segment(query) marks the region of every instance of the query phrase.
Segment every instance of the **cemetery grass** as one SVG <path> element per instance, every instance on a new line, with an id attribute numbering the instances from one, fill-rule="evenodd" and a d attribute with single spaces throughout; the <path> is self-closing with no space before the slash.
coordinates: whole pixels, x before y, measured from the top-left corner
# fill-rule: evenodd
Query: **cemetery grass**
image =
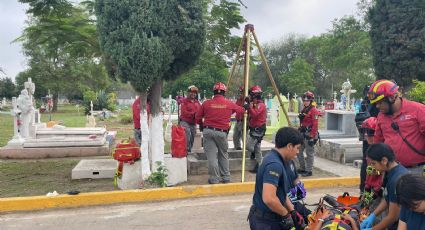
<path id="1" fill-rule="evenodd" d="M 98 179 L 94 180 L 90 179 L 75 180 L 71 180 L 71 171 L 80 160 L 81 159 L 75 159 L 68 158 L 64 159 L 54 159 L 32 160 L 6 160 L 0 161 L 0 171 L 2 175 L 0 178 L 0 197 L 15 197 L 45 195 L 49 192 L 57 191 L 60 195 L 72 190 L 77 190 L 81 192 L 110 191 L 114 190 L 113 179 Z"/>

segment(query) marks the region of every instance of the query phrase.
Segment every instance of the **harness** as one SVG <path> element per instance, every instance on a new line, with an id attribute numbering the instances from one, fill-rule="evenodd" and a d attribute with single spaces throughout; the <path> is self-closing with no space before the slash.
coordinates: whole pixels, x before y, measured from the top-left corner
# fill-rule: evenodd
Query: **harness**
<path id="1" fill-rule="evenodd" d="M 119 162 L 114 178 L 114 186 L 117 187 L 117 180 L 122 177 L 122 174 L 124 163 L 133 164 L 141 158 L 140 148 L 137 144 L 134 139 L 123 140 L 122 142 L 117 144 L 113 151 L 112 157 Z"/>

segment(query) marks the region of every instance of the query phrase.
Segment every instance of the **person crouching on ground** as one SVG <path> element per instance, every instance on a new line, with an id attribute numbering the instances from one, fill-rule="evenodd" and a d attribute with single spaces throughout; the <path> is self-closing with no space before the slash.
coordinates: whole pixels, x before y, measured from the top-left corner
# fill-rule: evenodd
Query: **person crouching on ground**
<path id="1" fill-rule="evenodd" d="M 361 224 L 361 229 L 372 230 L 391 229 L 397 229 L 397 222 L 399 218 L 400 208 L 397 203 L 396 190 L 396 185 L 399 178 L 408 173 L 407 169 L 395 161 L 395 154 L 389 145 L 382 143 L 378 143 L 370 146 L 367 151 L 368 163 L 377 170 L 385 173 L 384 180 L 384 190 L 383 194 L 384 198 L 378 206 Z M 388 215 L 375 225 L 374 224 L 376 217 L 388 209 Z"/>
<path id="2" fill-rule="evenodd" d="M 425 229 L 425 175 L 421 175 L 415 174 L 413 175 L 409 174 L 401 177 L 398 182 L 396 191 L 397 195 L 397 199 L 401 207 L 399 224 L 398 226 L 398 230 L 418 230 Z"/>
<path id="3" fill-rule="evenodd" d="M 275 148 L 270 151 L 264 158 L 258 169 L 256 176 L 255 189 L 253 197 L 253 204 L 250 209 L 248 216 L 249 223 L 252 230 L 261 230 L 265 229 L 276 230 L 288 230 L 294 227 L 298 227 L 303 224 L 301 219 L 295 210 L 287 195 L 291 186 L 291 182 L 286 172 L 285 161 L 289 161 L 294 159 L 299 151 L 303 142 L 303 137 L 299 131 L 290 127 L 279 128 L 276 134 L 275 141 Z"/>
<path id="4" fill-rule="evenodd" d="M 218 82 L 213 86 L 214 97 L 211 99 L 204 102 L 200 108 L 196 115 L 196 120 L 200 127 L 203 134 L 203 146 L 208 160 L 209 184 L 216 184 L 221 182 L 226 183 L 230 183 L 230 177 L 228 153 L 228 143 L 227 139 L 230 126 L 231 115 L 236 112 L 243 112 L 244 108 L 239 106 L 225 98 L 226 87 L 224 83 Z"/>
<path id="5" fill-rule="evenodd" d="M 197 98 L 198 93 L 198 89 L 196 86 L 192 85 L 188 87 L 188 95 L 186 99 L 184 99 L 181 105 L 181 112 L 179 124 L 185 128 L 187 152 L 190 153 L 192 149 L 196 132 L 196 125 L 195 116 L 197 112 L 201 106 Z"/>
<path id="6" fill-rule="evenodd" d="M 298 160 L 300 164 L 300 168 L 298 171 L 303 177 L 307 177 L 312 176 L 312 172 L 314 161 L 314 146 L 318 139 L 318 121 L 320 113 L 313 104 L 314 100 L 314 95 L 311 91 L 306 91 L 302 97 L 304 107 L 299 115 L 300 122 L 300 126 L 299 130 L 304 134 L 304 144 L 301 150 L 298 155 Z M 304 148 L 306 151 L 307 158 L 305 160 L 304 156 Z"/>

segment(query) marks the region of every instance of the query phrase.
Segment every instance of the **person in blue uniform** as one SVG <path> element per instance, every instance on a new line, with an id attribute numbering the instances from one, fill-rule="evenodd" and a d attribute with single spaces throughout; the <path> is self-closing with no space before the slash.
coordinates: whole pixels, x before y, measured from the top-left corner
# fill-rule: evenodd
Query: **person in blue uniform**
<path id="1" fill-rule="evenodd" d="M 398 201 L 401 206 L 400 217 L 399 221 L 398 230 L 414 230 L 425 229 L 425 175 L 411 174 L 401 176 L 398 182 L 396 192 Z"/>
<path id="2" fill-rule="evenodd" d="M 369 164 L 377 170 L 385 173 L 383 185 L 384 189 L 383 194 L 384 198 L 378 206 L 361 224 L 361 229 L 371 230 L 374 229 L 397 229 L 398 221 L 400 212 L 400 208 L 397 202 L 396 189 L 397 182 L 400 177 L 408 173 L 407 169 L 395 161 L 395 156 L 394 152 L 389 145 L 382 143 L 375 144 L 372 144 L 367 151 L 367 155 L 369 162 Z M 380 222 L 375 225 L 374 224 L 376 217 L 386 210 L 388 210 L 388 214 Z"/>
<path id="3" fill-rule="evenodd" d="M 255 191 L 253 197 L 253 204 L 250 209 L 248 217 L 250 228 L 254 230 L 266 229 L 275 230 L 288 230 L 294 227 L 298 228 L 302 223 L 302 217 L 295 211 L 293 206 L 287 195 L 291 187 L 291 183 L 285 167 L 285 161 L 293 160 L 297 155 L 300 149 L 304 139 L 300 132 L 293 128 L 285 127 L 279 129 L 276 134 L 275 141 L 275 148 L 270 151 L 263 160 L 258 169 L 256 176 Z"/>

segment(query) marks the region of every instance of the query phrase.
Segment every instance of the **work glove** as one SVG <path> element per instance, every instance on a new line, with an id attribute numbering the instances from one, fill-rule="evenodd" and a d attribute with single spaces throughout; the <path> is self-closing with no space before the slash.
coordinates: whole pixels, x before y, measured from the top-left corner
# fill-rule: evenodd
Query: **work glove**
<path id="1" fill-rule="evenodd" d="M 363 221 L 360 226 L 362 230 L 365 229 L 371 228 L 376 218 L 375 214 L 373 213 L 371 214 L 364 220 Z"/>
<path id="2" fill-rule="evenodd" d="M 313 147 L 315 144 L 315 143 L 314 139 L 312 139 L 310 138 L 307 142 L 309 146 Z"/>
<path id="3" fill-rule="evenodd" d="M 244 100 L 246 103 L 250 103 L 250 97 L 248 96 L 244 98 Z"/>
<path id="4" fill-rule="evenodd" d="M 282 230 L 291 230 L 294 226 L 294 222 L 292 218 L 290 213 L 287 214 L 287 215 L 283 217 L 281 223 L 280 221 L 280 226 Z"/>
<path id="5" fill-rule="evenodd" d="M 291 216 L 294 223 L 295 228 L 298 230 L 302 230 L 304 227 L 304 220 L 301 214 L 295 210 L 294 210 L 292 211 L 291 212 Z"/>
<path id="6" fill-rule="evenodd" d="M 249 103 L 245 103 L 243 106 L 245 110 L 248 110 L 250 108 L 250 104 Z"/>
<path id="7" fill-rule="evenodd" d="M 305 114 L 304 113 L 300 113 L 298 116 L 298 117 L 300 120 L 301 121 L 305 118 Z"/>

